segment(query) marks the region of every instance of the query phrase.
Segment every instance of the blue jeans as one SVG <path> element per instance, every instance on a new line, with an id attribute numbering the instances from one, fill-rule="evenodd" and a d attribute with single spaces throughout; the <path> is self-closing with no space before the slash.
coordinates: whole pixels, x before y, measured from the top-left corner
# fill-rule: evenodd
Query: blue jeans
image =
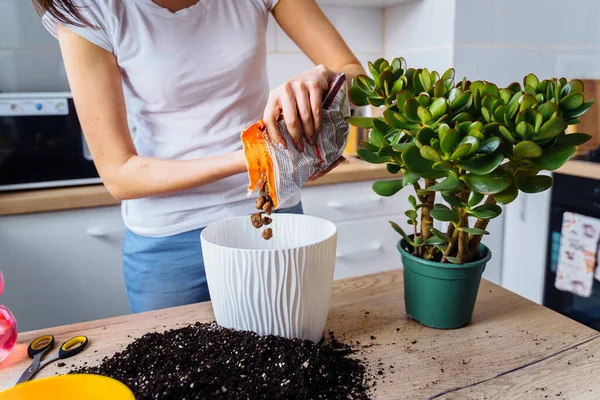
<path id="1" fill-rule="evenodd" d="M 124 275 L 130 307 L 133 313 L 148 311 L 206 301 L 210 300 L 200 240 L 202 228 L 167 237 L 144 237 L 127 230 L 125 236 L 123 250 Z M 303 214 L 301 203 L 293 207 L 276 211 L 280 213 L 288 213 Z"/>

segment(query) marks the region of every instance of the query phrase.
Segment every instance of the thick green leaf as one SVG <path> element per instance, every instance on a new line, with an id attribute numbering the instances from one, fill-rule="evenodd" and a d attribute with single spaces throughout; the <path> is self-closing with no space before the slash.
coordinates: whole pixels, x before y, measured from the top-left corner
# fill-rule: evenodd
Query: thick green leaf
<path id="1" fill-rule="evenodd" d="M 569 111 L 564 114 L 564 118 L 567 119 L 576 118 L 582 115 L 593 105 L 594 101 L 595 100 L 591 100 L 587 102 L 586 102 L 581 106 L 574 110 Z"/>
<path id="2" fill-rule="evenodd" d="M 576 79 L 571 81 L 562 87 L 561 92 L 561 96 L 565 96 L 574 93 L 582 93 L 584 90 L 584 85 L 582 81 L 578 79 Z"/>
<path id="3" fill-rule="evenodd" d="M 412 97 L 410 92 L 407 90 L 403 90 L 399 92 L 398 93 L 396 97 L 397 103 L 397 107 L 398 105 L 399 109 L 404 110 L 405 105 L 406 101 Z"/>
<path id="4" fill-rule="evenodd" d="M 401 167 L 399 165 L 393 164 L 387 164 L 386 167 L 387 171 L 392 174 L 396 174 L 400 171 Z"/>
<path id="5" fill-rule="evenodd" d="M 589 141 L 592 137 L 591 135 L 584 133 L 574 133 L 572 134 L 568 134 L 558 137 L 557 141 L 557 145 L 566 145 L 579 146 Z"/>
<path id="6" fill-rule="evenodd" d="M 447 109 L 447 105 L 446 100 L 445 98 L 438 98 L 433 101 L 429 107 L 429 111 L 431 112 L 432 116 L 433 119 L 436 120 L 446 113 Z"/>
<path id="7" fill-rule="evenodd" d="M 536 89 L 539 83 L 539 81 L 537 77 L 533 74 L 530 74 L 525 77 L 523 82 L 524 86 L 526 85 L 530 86 L 534 89 Z"/>
<path id="8" fill-rule="evenodd" d="M 449 243 L 451 240 L 451 238 L 449 237 L 444 233 L 433 227 L 430 227 L 429 230 L 431 234 Z"/>
<path id="9" fill-rule="evenodd" d="M 421 93 L 417 98 L 417 100 L 421 106 L 425 108 L 430 106 L 431 100 L 427 93 Z"/>
<path id="10" fill-rule="evenodd" d="M 371 96 L 367 98 L 368 103 L 373 106 L 378 107 L 383 106 L 381 105 L 385 104 L 385 100 L 384 98 Z"/>
<path id="11" fill-rule="evenodd" d="M 454 129 L 450 129 L 443 134 L 441 138 L 440 145 L 442 150 L 446 155 L 450 155 L 455 149 L 459 142 L 459 133 Z"/>
<path id="12" fill-rule="evenodd" d="M 420 153 L 422 157 L 430 161 L 437 162 L 441 160 L 440 156 L 434 148 L 430 146 L 424 146 L 420 148 Z"/>
<path id="13" fill-rule="evenodd" d="M 395 194 L 403 188 L 403 179 L 395 179 L 393 180 L 388 180 L 378 181 L 373 184 L 372 188 L 378 195 L 387 197 L 391 196 Z"/>
<path id="14" fill-rule="evenodd" d="M 451 256 L 445 256 L 446 260 L 453 264 L 460 264 L 461 262 L 461 260 L 459 258 Z"/>
<path id="15" fill-rule="evenodd" d="M 450 79 L 454 79 L 455 75 L 455 70 L 452 68 L 450 68 L 444 72 L 441 78 L 441 80 L 445 81 Z"/>
<path id="16" fill-rule="evenodd" d="M 367 141 L 362 140 L 361 143 L 368 151 L 376 153 L 379 151 L 379 147 L 374 145 Z"/>
<path id="17" fill-rule="evenodd" d="M 407 242 L 409 244 L 414 247 L 415 245 L 414 241 L 410 238 L 402 228 L 396 223 L 392 221 L 389 221 L 389 222 L 393 229 L 403 237 Z"/>
<path id="18" fill-rule="evenodd" d="M 435 208 L 430 211 L 430 216 L 436 220 L 446 222 L 458 222 L 459 218 L 459 214 L 455 211 L 450 209 L 437 208 L 436 210 Z"/>
<path id="19" fill-rule="evenodd" d="M 428 127 L 424 127 L 417 132 L 416 138 L 419 143 L 420 144 L 424 146 L 426 145 L 430 145 L 432 139 L 437 139 L 437 133 L 432 129 Z"/>
<path id="20" fill-rule="evenodd" d="M 402 159 L 407 169 L 420 176 L 426 178 L 434 179 L 442 177 L 446 174 L 444 171 L 437 171 L 432 169 L 433 162 L 426 159 L 421 156 L 420 151 L 418 147 L 414 146 L 407 149 L 402 153 Z"/>
<path id="21" fill-rule="evenodd" d="M 515 137 L 513 135 L 505 126 L 501 125 L 498 128 L 501 135 L 511 143 L 515 143 L 516 141 Z"/>
<path id="22" fill-rule="evenodd" d="M 466 232 L 470 234 L 477 235 L 489 235 L 489 232 L 485 230 L 477 228 L 467 227 L 460 227 L 456 230 Z"/>
<path id="23" fill-rule="evenodd" d="M 380 147 L 384 144 L 388 144 L 384 134 L 375 128 L 372 128 L 370 131 L 368 136 L 369 142 L 378 147 Z"/>
<path id="24" fill-rule="evenodd" d="M 420 177 L 412 172 L 410 171 L 406 171 L 404 172 L 403 173 L 403 186 L 406 186 L 411 185 L 419 181 Z"/>
<path id="25" fill-rule="evenodd" d="M 405 102 L 404 107 L 404 112 L 405 114 L 410 120 L 415 121 L 419 121 L 420 119 L 418 113 L 419 104 L 416 99 L 412 98 L 410 98 Z"/>
<path id="26" fill-rule="evenodd" d="M 432 236 L 426 240 L 423 244 L 426 245 L 442 245 L 446 243 L 444 240 L 435 236 Z"/>
<path id="27" fill-rule="evenodd" d="M 406 216 L 411 220 L 416 220 L 418 216 L 416 211 L 414 210 L 407 210 L 405 213 Z"/>
<path id="28" fill-rule="evenodd" d="M 468 201 L 468 205 L 469 207 L 473 207 L 480 203 L 483 200 L 484 196 L 485 195 L 472 191 L 471 191 L 469 195 Z"/>
<path id="29" fill-rule="evenodd" d="M 472 146 L 472 145 L 467 143 L 457 147 L 456 149 L 449 158 L 451 160 L 457 160 L 465 156 L 471 152 Z"/>
<path id="30" fill-rule="evenodd" d="M 523 121 L 518 124 L 516 128 L 516 132 L 525 140 L 527 140 L 531 138 L 535 135 L 535 129 L 530 123 Z M 540 115 L 541 117 L 541 114 L 537 114 Z"/>
<path id="31" fill-rule="evenodd" d="M 495 152 L 497 153 L 486 154 L 477 156 L 470 160 L 466 161 L 461 164 L 462 168 L 472 173 L 479 175 L 487 175 L 498 167 L 504 161 L 504 157 L 501 153 Z"/>
<path id="32" fill-rule="evenodd" d="M 480 145 L 479 141 L 476 137 L 472 136 L 465 136 L 459 143 L 459 147 L 466 144 L 472 145 L 471 146 L 467 155 L 470 155 L 476 152 Z"/>
<path id="33" fill-rule="evenodd" d="M 498 205 L 492 204 L 486 204 L 470 209 L 469 212 L 472 215 L 480 219 L 493 219 L 501 214 L 502 210 Z"/>
<path id="34" fill-rule="evenodd" d="M 429 123 L 433 118 L 432 114 L 429 110 L 422 106 L 419 106 L 417 110 L 418 115 L 422 123 L 425 124 Z"/>
<path id="35" fill-rule="evenodd" d="M 384 119 L 380 118 L 374 118 L 373 121 L 373 127 L 381 132 L 386 135 L 397 130 L 387 124 Z"/>
<path id="36" fill-rule="evenodd" d="M 486 175 L 478 175 L 470 173 L 462 177 L 466 184 L 473 190 L 486 195 L 499 193 L 506 189 L 512 183 L 512 176 L 504 171 L 497 169 Z"/>
<path id="37" fill-rule="evenodd" d="M 551 118 L 554 113 L 559 111 L 558 107 L 555 103 L 551 102 L 546 102 L 539 107 L 537 111 L 543 116 L 543 120 L 547 121 Z"/>
<path id="38" fill-rule="evenodd" d="M 560 105 L 566 109 L 570 111 L 575 110 L 583 105 L 584 101 L 584 97 L 583 94 L 579 93 L 574 93 L 565 97 L 560 101 Z"/>
<path id="39" fill-rule="evenodd" d="M 406 150 L 407 148 L 416 146 L 414 142 L 409 142 L 405 143 L 399 143 L 393 146 L 393 149 L 398 152 L 402 152 Z"/>
<path id="40" fill-rule="evenodd" d="M 429 91 L 432 85 L 431 75 L 427 69 L 428 68 L 424 68 L 421 72 L 419 76 L 421 83 L 423 87 L 424 91 Z"/>
<path id="41" fill-rule="evenodd" d="M 413 208 L 416 208 L 417 202 L 417 201 L 415 197 L 416 196 L 410 195 L 408 197 L 409 202 Z"/>
<path id="42" fill-rule="evenodd" d="M 394 153 L 392 146 L 386 145 L 384 144 L 377 153 L 377 156 L 380 157 L 385 157 L 390 158 L 388 157 L 393 157 Z"/>
<path id="43" fill-rule="evenodd" d="M 485 140 L 481 143 L 479 148 L 478 151 L 479 153 L 488 154 L 493 152 L 499 147 L 500 143 L 500 138 L 496 137 L 492 137 Z"/>
<path id="44" fill-rule="evenodd" d="M 440 191 L 454 190 L 460 187 L 461 183 L 459 179 L 455 173 L 450 173 L 444 180 L 428 188 L 429 190 Z"/>
<path id="45" fill-rule="evenodd" d="M 364 106 L 368 104 L 368 100 L 367 99 L 370 95 L 371 94 L 367 91 L 359 87 L 355 86 L 351 86 L 348 91 L 348 93 L 349 97 L 352 102 L 353 103 L 358 106 Z"/>
<path id="46" fill-rule="evenodd" d="M 449 204 L 455 207 L 462 208 L 464 207 L 464 205 L 460 200 L 459 198 L 453 195 L 449 195 L 442 193 L 442 197 L 444 201 L 445 201 Z"/>
<path id="47" fill-rule="evenodd" d="M 552 187 L 553 183 L 553 178 L 549 176 L 543 175 L 535 175 L 537 176 L 525 177 L 519 178 L 518 183 L 518 187 L 522 192 L 527 193 L 537 193 L 542 192 Z"/>
<path id="48" fill-rule="evenodd" d="M 541 156 L 543 152 L 541 147 L 536 143 L 532 141 L 523 141 L 516 144 L 514 148 L 514 159 L 518 160 L 525 158 L 536 158 Z"/>
<path id="49" fill-rule="evenodd" d="M 555 137 L 559 135 L 565 131 L 567 127 L 567 123 L 561 118 L 552 118 L 541 126 L 539 133 L 538 131 L 537 139 L 550 139 Z"/>
<path id="50" fill-rule="evenodd" d="M 358 149 L 357 152 L 358 156 L 363 160 L 369 163 L 376 164 L 389 163 L 387 162 L 391 161 L 390 157 L 380 157 L 376 154 L 365 149 Z"/>
<path id="51" fill-rule="evenodd" d="M 535 166 L 541 169 L 552 171 L 556 170 L 566 163 L 575 153 L 576 149 L 575 146 L 563 146 L 545 149 L 541 157 L 532 160 Z"/>
<path id="52" fill-rule="evenodd" d="M 440 98 L 444 97 L 446 93 L 446 87 L 443 80 L 440 80 L 435 84 L 434 89 L 434 96 Z"/>
<path id="53" fill-rule="evenodd" d="M 494 198 L 498 204 L 505 205 L 509 204 L 517 198 L 518 194 L 518 187 L 515 179 L 512 179 L 511 183 L 509 187 L 503 191 L 494 195 Z"/>
<path id="54" fill-rule="evenodd" d="M 375 118 L 369 117 L 351 116 L 346 118 L 346 122 L 351 125 L 361 128 L 369 129 L 373 127 L 373 119 Z"/>
<path id="55" fill-rule="evenodd" d="M 440 162 L 435 162 L 432 167 L 435 170 L 452 170 L 454 167 L 452 163 L 448 161 L 438 161 Z"/>
<path id="56" fill-rule="evenodd" d="M 441 147 L 439 139 L 433 139 L 430 141 L 430 145 L 439 153 L 437 154 L 442 154 L 443 152 L 441 149 Z"/>

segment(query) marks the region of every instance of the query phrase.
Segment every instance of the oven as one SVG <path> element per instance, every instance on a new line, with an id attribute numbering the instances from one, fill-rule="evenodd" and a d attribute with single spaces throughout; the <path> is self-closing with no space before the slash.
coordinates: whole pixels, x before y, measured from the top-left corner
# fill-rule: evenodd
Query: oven
<path id="1" fill-rule="evenodd" d="M 101 183 L 83 135 L 71 94 L 67 93 L 8 93 L 0 95 L 0 191 L 5 191 L 79 185 Z"/>
<path id="2" fill-rule="evenodd" d="M 594 279 L 592 294 L 589 299 L 556 289 L 554 285 L 559 259 L 563 213 L 568 211 L 595 218 L 600 218 L 600 176 L 598 180 L 560 174 L 554 174 L 555 181 L 552 192 L 552 197 L 549 221 L 549 231 L 546 262 L 546 269 L 543 301 L 544 305 L 562 314 L 594 329 L 600 330 L 600 282 Z"/>

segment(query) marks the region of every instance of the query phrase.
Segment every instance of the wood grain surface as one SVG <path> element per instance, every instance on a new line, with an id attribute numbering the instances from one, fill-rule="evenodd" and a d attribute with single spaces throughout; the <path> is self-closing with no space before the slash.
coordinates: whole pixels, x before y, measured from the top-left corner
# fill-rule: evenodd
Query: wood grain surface
<path id="1" fill-rule="evenodd" d="M 369 373 L 377 377 L 371 392 L 372 398 L 391 399 L 436 398 L 453 399 L 459 398 L 478 399 L 507 398 L 550 399 L 600 399 L 600 381 L 598 377 L 600 354 L 600 333 L 484 280 L 481 286 L 472 324 L 457 330 L 438 330 L 427 328 L 407 318 L 404 307 L 401 270 L 388 272 L 343 280 L 335 282 L 327 326 L 339 339 L 360 349 L 356 356 L 364 359 L 369 367 Z M 40 334 L 54 334 L 59 342 L 81 334 L 87 335 L 91 342 L 89 348 L 75 358 L 67 360 L 67 367 L 59 368 L 55 362 L 40 372 L 38 377 L 64 373 L 73 366 L 97 364 L 104 356 L 111 356 L 137 337 L 151 331 L 160 331 L 200 321 L 211 321 L 213 317 L 210 302 L 72 325 L 40 331 L 21 333 L 16 350 L 0 366 L 0 387 L 5 387 L 15 381 L 30 361 L 26 355 L 26 345 Z"/>

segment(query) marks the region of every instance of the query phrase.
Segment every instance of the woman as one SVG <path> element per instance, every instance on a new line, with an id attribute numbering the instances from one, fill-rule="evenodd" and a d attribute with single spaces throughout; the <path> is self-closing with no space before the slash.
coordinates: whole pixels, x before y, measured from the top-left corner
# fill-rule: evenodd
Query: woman
<path id="1" fill-rule="evenodd" d="M 246 195 L 247 176 L 245 159 L 241 150 L 240 131 L 262 117 L 273 140 L 285 145 L 275 123 L 282 115 L 299 151 L 319 133 L 321 120 L 321 98 L 335 72 L 344 72 L 349 79 L 364 71 L 356 58 L 313 0 L 33 0 L 46 27 L 58 38 L 71 90 L 87 143 L 104 184 L 114 197 L 122 200 L 122 211 L 126 228 L 123 255 L 126 286 L 132 312 L 138 312 L 209 300 L 199 238 L 201 229 L 215 220 L 252 213 L 253 203 Z M 269 93 L 266 71 L 266 29 L 269 11 L 290 37 L 317 66 Z M 300 198 L 293 198 L 281 207 L 287 212 L 302 212 Z"/>

